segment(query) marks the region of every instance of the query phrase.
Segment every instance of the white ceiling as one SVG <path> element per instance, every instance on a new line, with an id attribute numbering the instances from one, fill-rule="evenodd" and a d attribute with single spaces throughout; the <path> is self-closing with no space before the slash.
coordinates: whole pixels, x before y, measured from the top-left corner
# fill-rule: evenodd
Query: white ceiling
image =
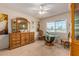
<path id="1" fill-rule="evenodd" d="M 0 4 L 0 7 L 6 7 L 20 12 L 25 13 L 27 14 L 41 19 L 42 18 L 53 16 L 58 14 L 68 12 L 68 8 L 69 10 L 68 6 L 69 7 L 68 5 L 70 4 L 66 3 L 10 3 L 6 4 L 8 3 L 4 4 L 6 3 L 2 4 L 4 3 Z M 48 12 L 46 13 L 42 15 L 41 16 L 38 12 L 40 9 L 40 5 L 44 5 L 45 8 L 49 8 L 50 9 L 46 11 Z"/>

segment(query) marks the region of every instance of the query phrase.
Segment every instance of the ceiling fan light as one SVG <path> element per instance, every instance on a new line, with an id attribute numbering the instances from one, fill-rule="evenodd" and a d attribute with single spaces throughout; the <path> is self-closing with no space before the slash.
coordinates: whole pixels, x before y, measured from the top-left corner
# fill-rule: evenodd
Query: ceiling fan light
<path id="1" fill-rule="evenodd" d="M 46 11 L 39 11 L 38 13 L 41 15 L 47 13 Z"/>

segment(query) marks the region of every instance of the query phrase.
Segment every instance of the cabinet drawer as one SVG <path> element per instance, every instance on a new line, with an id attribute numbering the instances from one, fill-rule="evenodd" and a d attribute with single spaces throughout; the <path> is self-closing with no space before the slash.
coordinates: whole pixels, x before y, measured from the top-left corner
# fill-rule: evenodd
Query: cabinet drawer
<path id="1" fill-rule="evenodd" d="M 27 43 L 24 41 L 20 43 L 22 44 L 20 45 L 25 45 Z"/>
<path id="2" fill-rule="evenodd" d="M 27 37 L 22 37 L 21 35 L 21 39 L 25 39 Z"/>
<path id="3" fill-rule="evenodd" d="M 12 45 L 12 48 L 15 48 L 20 47 L 20 44 L 16 44 Z"/>
<path id="4" fill-rule="evenodd" d="M 18 42 L 12 42 L 12 45 L 19 44 L 20 44 L 20 41 L 16 41 Z"/>

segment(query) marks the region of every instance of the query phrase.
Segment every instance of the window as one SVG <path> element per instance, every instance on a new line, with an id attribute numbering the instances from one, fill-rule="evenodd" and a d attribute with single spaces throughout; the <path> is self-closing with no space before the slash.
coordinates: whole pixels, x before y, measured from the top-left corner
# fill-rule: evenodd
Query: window
<path id="1" fill-rule="evenodd" d="M 56 32 L 66 32 L 66 21 L 59 21 L 55 22 L 56 24 Z"/>
<path id="2" fill-rule="evenodd" d="M 52 23 L 47 23 L 47 31 L 50 32 L 55 32 L 55 22 L 50 22 Z"/>
<path id="3" fill-rule="evenodd" d="M 66 21 L 64 20 L 60 21 L 56 21 L 47 23 L 47 31 L 50 32 L 66 32 Z"/>

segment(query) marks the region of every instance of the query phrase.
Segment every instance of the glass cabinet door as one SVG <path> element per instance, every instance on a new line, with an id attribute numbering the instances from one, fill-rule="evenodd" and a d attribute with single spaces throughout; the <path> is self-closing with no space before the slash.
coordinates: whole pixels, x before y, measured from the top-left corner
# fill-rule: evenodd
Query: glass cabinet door
<path id="1" fill-rule="evenodd" d="M 72 3 L 71 6 L 71 34 L 70 32 L 71 36 L 70 47 L 70 55 L 73 56 L 79 56 L 79 3 L 74 3 L 76 4 Z"/>
<path id="2" fill-rule="evenodd" d="M 12 20 L 12 32 L 16 32 L 17 30 L 17 24 L 16 20 Z"/>
<path id="3" fill-rule="evenodd" d="M 78 40 L 79 40 L 79 4 L 77 2 L 76 4 L 74 4 L 75 9 L 75 13 L 74 17 L 75 15 L 74 19 L 75 18 L 74 20 L 75 22 L 74 21 L 75 25 L 74 23 L 75 27 L 74 25 L 75 31 L 75 39 Z"/>

